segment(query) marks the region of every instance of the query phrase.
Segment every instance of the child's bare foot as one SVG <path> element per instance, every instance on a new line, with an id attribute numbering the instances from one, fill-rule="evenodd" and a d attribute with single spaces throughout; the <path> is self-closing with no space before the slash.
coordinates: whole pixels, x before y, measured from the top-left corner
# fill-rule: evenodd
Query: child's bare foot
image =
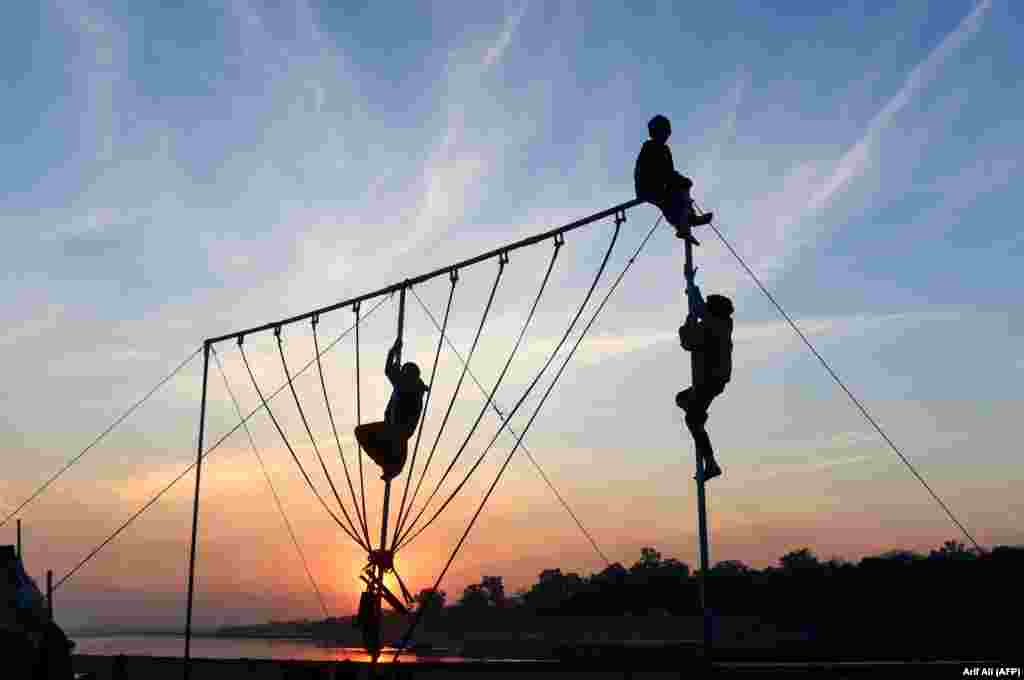
<path id="1" fill-rule="evenodd" d="M 689 218 L 689 226 L 703 226 L 711 223 L 713 219 L 713 212 L 709 212 L 701 215 L 691 214 Z"/>
<path id="2" fill-rule="evenodd" d="M 704 462 L 704 481 L 707 481 L 722 474 L 722 470 L 713 458 L 707 458 Z"/>
<path id="3" fill-rule="evenodd" d="M 686 241 L 691 245 L 695 246 L 699 246 L 700 244 L 692 235 L 688 227 L 684 228 L 676 227 L 676 238 L 682 239 Z"/>

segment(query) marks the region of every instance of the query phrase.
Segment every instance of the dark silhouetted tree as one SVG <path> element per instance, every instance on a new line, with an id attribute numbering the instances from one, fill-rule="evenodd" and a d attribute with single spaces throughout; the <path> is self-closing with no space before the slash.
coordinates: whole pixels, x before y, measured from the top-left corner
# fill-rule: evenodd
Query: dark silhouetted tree
<path id="1" fill-rule="evenodd" d="M 902 549 L 893 549 L 878 556 L 880 559 L 898 563 L 907 563 L 925 559 L 923 556 L 910 550 Z"/>
<path id="2" fill-rule="evenodd" d="M 489 599 L 486 591 L 481 584 L 471 584 L 465 588 L 462 596 L 459 602 L 459 606 L 465 610 L 470 611 L 475 611 L 486 610 L 489 605 Z"/>
<path id="3" fill-rule="evenodd" d="M 711 570 L 712 575 L 733 577 L 736 576 L 746 576 L 752 570 L 748 566 L 737 560 L 729 560 L 718 562 Z"/>
<path id="4" fill-rule="evenodd" d="M 600 572 L 592 576 L 590 580 L 592 583 L 609 584 L 622 583 L 628 573 L 621 563 L 616 562 L 610 565 Z"/>
<path id="5" fill-rule="evenodd" d="M 810 549 L 805 547 L 798 550 L 792 551 L 782 556 L 779 561 L 781 566 L 784 571 L 791 573 L 803 570 L 812 570 L 821 567 L 817 557 Z"/>
<path id="6" fill-rule="evenodd" d="M 506 599 L 502 576 L 484 576 L 481 581 L 481 586 L 487 596 L 489 605 L 498 608 L 504 608 L 506 604 Z"/>
<path id="7" fill-rule="evenodd" d="M 661 553 L 652 547 L 645 547 L 641 549 L 641 556 L 639 562 L 634 565 L 634 569 L 657 569 L 661 564 Z"/>
<path id="8" fill-rule="evenodd" d="M 423 610 L 424 616 L 429 617 L 435 616 L 443 610 L 447 597 L 446 592 L 442 590 L 422 589 L 414 598 L 417 603 L 419 608 Z"/>
<path id="9" fill-rule="evenodd" d="M 977 558 L 977 554 L 974 549 L 970 550 L 961 542 L 953 540 L 948 540 L 937 550 L 932 550 L 929 555 L 929 558 L 947 560 L 968 560 Z"/>
<path id="10" fill-rule="evenodd" d="M 545 569 L 539 576 L 539 581 L 524 595 L 525 603 L 529 608 L 539 612 L 553 612 L 560 609 L 573 596 L 584 591 L 586 585 L 583 579 L 576 573 L 563 574 L 560 569 Z"/>

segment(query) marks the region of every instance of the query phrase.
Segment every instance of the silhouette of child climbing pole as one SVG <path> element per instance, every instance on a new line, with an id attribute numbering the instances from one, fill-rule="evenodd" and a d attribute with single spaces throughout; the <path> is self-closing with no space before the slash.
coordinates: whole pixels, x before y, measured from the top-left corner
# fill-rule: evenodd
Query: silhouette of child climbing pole
<path id="1" fill-rule="evenodd" d="M 687 240 L 684 270 L 688 303 L 688 312 L 685 322 L 678 330 L 681 347 L 691 353 L 692 386 L 681 391 L 676 396 L 676 404 L 686 413 L 685 423 L 695 441 L 703 482 L 723 474 L 721 468 L 715 459 L 710 439 L 705 427 L 711 402 L 723 392 L 731 377 L 732 358 L 733 304 L 728 297 L 716 294 L 709 295 L 705 301 L 695 279 L 697 268 L 693 265 L 692 244 Z"/>
<path id="2" fill-rule="evenodd" d="M 649 139 L 643 143 L 635 164 L 634 177 L 637 197 L 656 205 L 663 213 L 667 221 L 675 227 L 677 237 L 684 240 L 690 245 L 700 245 L 692 235 L 690 227 L 710 224 L 713 218 L 713 213 L 697 215 L 690 193 L 693 181 L 675 170 L 671 152 L 666 142 L 672 133 L 669 118 L 659 114 L 650 119 L 648 123 Z"/>
<path id="3" fill-rule="evenodd" d="M 376 464 L 382 468 L 382 480 L 389 481 L 400 473 L 406 461 L 408 450 L 408 440 L 415 432 L 423 407 L 423 395 L 429 389 L 422 381 L 419 367 L 415 362 L 401 363 L 401 332 L 388 353 L 385 366 L 385 374 L 392 385 L 392 393 L 386 408 L 384 420 L 360 425 L 355 428 L 355 436 L 362 448 Z"/>

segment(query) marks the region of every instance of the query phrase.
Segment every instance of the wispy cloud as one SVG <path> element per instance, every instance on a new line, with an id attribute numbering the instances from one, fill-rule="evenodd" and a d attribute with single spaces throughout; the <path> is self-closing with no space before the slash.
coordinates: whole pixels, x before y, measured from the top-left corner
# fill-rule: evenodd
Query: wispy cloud
<path id="1" fill-rule="evenodd" d="M 797 325 L 807 337 L 837 337 L 891 329 L 895 326 L 914 326 L 926 323 L 941 323 L 963 321 L 963 312 L 956 310 L 930 310 L 926 311 L 877 315 L 865 314 L 838 317 L 794 319 Z M 574 361 L 584 365 L 592 365 L 658 345 L 679 343 L 675 331 L 652 331 L 652 332 L 621 335 L 601 334 L 588 337 L 581 342 Z M 736 351 L 743 360 L 764 359 L 801 343 L 786 321 L 754 323 L 737 323 L 733 336 L 734 343 L 742 348 Z M 537 338 L 530 341 L 527 352 L 539 354 L 555 344 L 555 339 Z"/>
<path id="2" fill-rule="evenodd" d="M 418 185 L 422 187 L 412 229 L 394 244 L 392 252 L 396 255 L 404 254 L 423 244 L 433 236 L 446 231 L 462 219 L 471 197 L 479 195 L 478 189 L 481 178 L 497 161 L 508 142 L 496 139 L 492 136 L 475 134 L 480 126 L 468 127 L 467 117 L 475 113 L 484 115 L 488 107 L 481 105 L 488 97 L 483 79 L 487 70 L 501 61 L 512 42 L 527 7 L 525 1 L 515 12 L 507 17 L 502 30 L 497 37 L 484 51 L 478 68 L 461 61 L 467 55 L 463 49 L 454 50 L 450 56 L 447 102 L 447 126 L 440 140 L 421 171 Z"/>
<path id="3" fill-rule="evenodd" d="M 840 458 L 821 461 L 811 464 L 812 469 L 821 470 L 830 469 L 836 467 L 857 464 L 871 459 L 871 457 L 866 455 L 859 455 L 857 456 L 851 456 Z"/>
<path id="4" fill-rule="evenodd" d="M 58 327 L 64 317 L 66 309 L 64 305 L 56 303 L 42 305 L 32 309 L 33 314 L 27 318 L 22 319 L 11 324 L 0 337 L 0 345 L 10 346 L 22 341 L 31 340 Z"/>
<path id="5" fill-rule="evenodd" d="M 702 194 L 713 194 L 721 185 L 723 177 L 719 169 L 724 150 L 735 139 L 739 114 L 746 92 L 750 86 L 750 74 L 742 67 L 726 97 L 725 116 L 717 129 L 709 133 L 710 141 L 710 149 L 696 158 L 694 177 L 699 178 Z"/>
<path id="6" fill-rule="evenodd" d="M 911 70 L 900 89 L 872 119 L 862 137 L 841 156 L 832 172 L 811 197 L 806 212 L 813 214 L 824 208 L 833 197 L 853 180 L 864 172 L 869 164 L 873 146 L 878 143 L 878 139 L 882 131 L 889 127 L 895 118 L 929 82 L 935 78 L 942 64 L 976 35 L 981 28 L 984 16 L 992 8 L 991 0 L 982 0 L 926 57 Z"/>
<path id="7" fill-rule="evenodd" d="M 522 2 L 517 10 L 506 18 L 505 25 L 496 42 L 487 49 L 482 62 L 485 67 L 489 67 L 501 60 L 502 57 L 512 41 L 514 35 L 527 9 L 527 2 Z"/>
<path id="8" fill-rule="evenodd" d="M 824 215 L 842 193 L 870 170 L 885 131 L 894 125 L 898 117 L 923 90 L 938 77 L 941 68 L 981 30 L 984 18 L 993 5 L 989 0 L 983 0 L 933 49 L 911 69 L 899 89 L 871 119 L 856 141 L 848 147 L 834 160 L 829 159 L 829 150 L 821 149 L 818 155 L 792 161 L 780 172 L 781 180 L 751 177 L 745 184 L 753 189 L 742 202 L 726 198 L 720 208 L 727 225 L 743 224 L 758 225 L 755 234 L 737 239 L 736 246 L 749 257 L 755 269 L 770 279 L 785 272 L 799 252 L 826 232 L 829 221 Z"/>

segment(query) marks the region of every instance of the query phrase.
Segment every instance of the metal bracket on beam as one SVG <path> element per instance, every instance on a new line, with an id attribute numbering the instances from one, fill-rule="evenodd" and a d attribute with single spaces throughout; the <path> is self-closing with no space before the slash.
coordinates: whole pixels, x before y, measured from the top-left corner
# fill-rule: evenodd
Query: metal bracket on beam
<path id="1" fill-rule="evenodd" d="M 626 223 L 627 219 L 625 210 L 617 210 L 614 215 L 614 220 L 617 227 L 621 226 L 621 224 Z"/>
<path id="2" fill-rule="evenodd" d="M 393 570 L 394 566 L 394 555 L 393 551 L 381 550 L 370 550 L 368 557 L 369 566 L 382 567 L 385 572 Z"/>

